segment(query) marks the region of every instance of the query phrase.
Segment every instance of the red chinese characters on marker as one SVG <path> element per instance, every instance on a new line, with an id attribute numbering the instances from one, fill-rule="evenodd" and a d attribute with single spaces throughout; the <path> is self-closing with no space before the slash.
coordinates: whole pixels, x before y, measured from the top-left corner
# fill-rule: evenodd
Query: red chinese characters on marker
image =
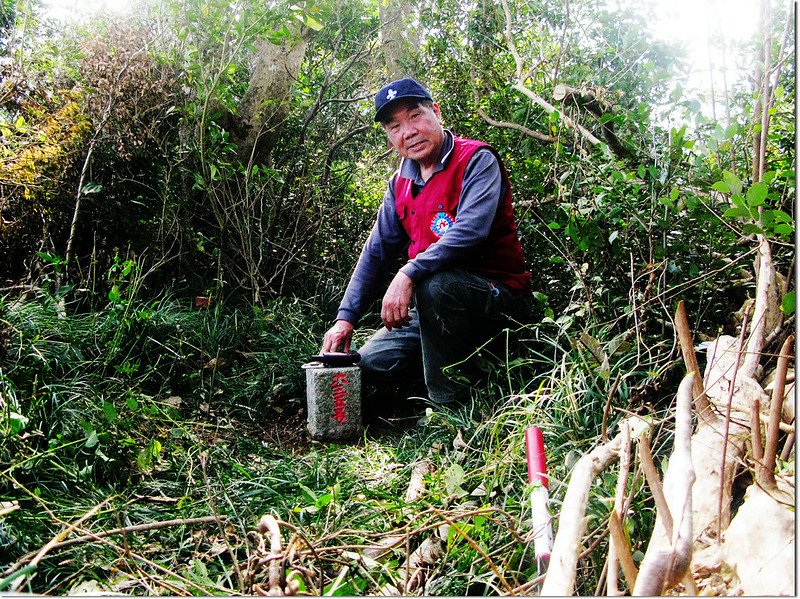
<path id="1" fill-rule="evenodd" d="M 338 373 L 333 376 L 331 384 L 334 402 L 334 413 L 333 418 L 341 425 L 345 423 L 347 419 L 345 407 L 345 399 L 347 395 L 347 387 L 349 384 L 347 374 L 343 373 Z"/>

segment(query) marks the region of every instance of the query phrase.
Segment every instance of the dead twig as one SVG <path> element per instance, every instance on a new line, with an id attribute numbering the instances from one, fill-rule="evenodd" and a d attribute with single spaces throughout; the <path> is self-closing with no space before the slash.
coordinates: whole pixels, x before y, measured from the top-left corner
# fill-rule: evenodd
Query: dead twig
<path id="1" fill-rule="evenodd" d="M 656 505 L 657 511 L 661 519 L 667 535 L 671 537 L 673 528 L 673 521 L 671 513 L 664 494 L 659 475 L 653 460 L 648 435 L 643 435 L 640 440 L 639 445 L 639 453 L 640 463 L 646 480 Z"/>
<path id="2" fill-rule="evenodd" d="M 283 566 L 285 558 L 283 554 L 282 543 L 279 523 L 273 515 L 263 515 L 258 524 L 259 533 L 268 535 L 270 547 L 269 553 L 255 563 L 254 571 L 264 562 L 268 563 L 268 574 L 267 589 L 263 589 L 259 584 L 254 584 L 253 589 L 260 596 L 294 596 L 299 589 L 299 581 L 294 578 L 285 579 Z"/>
<path id="3" fill-rule="evenodd" d="M 773 490 L 777 488 L 774 473 L 784 398 L 786 380 L 789 361 L 791 357 L 794 341 L 794 337 L 790 335 L 783 344 L 777 364 L 775 379 L 770 405 L 770 416 L 767 431 L 767 435 L 763 455 L 763 466 L 756 471 L 758 482 L 768 490 Z"/>
<path id="4" fill-rule="evenodd" d="M 424 459 L 415 463 L 412 471 L 408 488 L 405 497 L 406 503 L 410 503 L 418 500 L 424 492 L 426 487 L 424 477 L 432 472 L 433 465 L 430 460 Z"/>
<path id="5" fill-rule="evenodd" d="M 712 424 L 716 419 L 711 411 L 709 401 L 705 392 L 702 376 L 694 349 L 693 337 L 686 314 L 684 301 L 680 300 L 675 315 L 674 321 L 687 373 L 696 373 L 693 390 L 695 409 L 700 418 L 708 424 Z"/>
<path id="6" fill-rule="evenodd" d="M 617 559 L 622 569 L 629 589 L 633 589 L 637 582 L 638 572 L 632 557 L 630 546 L 625 536 L 622 523 L 616 511 L 612 510 L 609 520 L 609 529 L 611 534 L 612 546 L 614 549 L 615 558 L 613 564 L 611 559 L 608 560 L 609 594 L 621 595 L 616 585 L 616 572 L 614 575 L 614 587 L 612 590 L 611 579 L 612 577 L 611 570 L 617 566 Z"/>
<path id="7" fill-rule="evenodd" d="M 132 533 L 142 532 L 186 525 L 190 526 L 200 524 L 212 523 L 217 521 L 217 517 L 213 516 L 206 516 L 197 518 L 179 519 L 135 525 L 117 528 L 111 530 L 88 534 L 54 543 L 50 547 L 50 552 L 62 549 L 68 547 L 116 535 L 126 535 Z M 4 577 L 9 575 L 32 559 L 35 555 L 34 552 L 22 557 L 10 568 L 3 573 Z M 227 516 L 220 516 L 221 521 L 227 521 Z"/>
<path id="8" fill-rule="evenodd" d="M 693 538 L 692 529 L 692 488 L 695 478 L 691 449 L 692 433 L 693 374 L 688 374 L 682 381 L 677 394 L 676 425 L 673 450 L 664 479 L 664 488 L 668 490 L 667 508 L 673 519 L 671 532 L 668 531 L 661 513 L 657 513 L 655 527 L 638 575 L 632 595 L 659 595 L 666 589 L 670 589 L 680 582 L 687 573 L 691 562 Z"/>
<path id="9" fill-rule="evenodd" d="M 624 519 L 624 509 L 626 488 L 631 459 L 630 440 L 630 427 L 628 421 L 622 423 L 621 431 L 624 435 L 620 460 L 620 466 L 615 493 L 615 500 L 611 518 L 619 525 L 621 532 Z M 626 541 L 621 544 L 624 539 L 624 534 L 621 539 L 616 537 L 612 528 L 611 532 L 612 538 L 607 559 L 608 571 L 607 595 L 617 596 L 621 594 L 618 587 L 618 567 L 620 559 L 625 560 L 625 556 L 621 556 L 620 552 L 627 548 L 629 559 L 630 557 L 630 550 Z M 629 588 L 633 588 L 634 581 L 629 576 L 629 572 L 624 569 L 629 565 L 623 563 L 623 570 L 627 579 Z M 619 381 L 619 374 L 616 380 Z"/>
<path id="10" fill-rule="evenodd" d="M 612 400 L 617 391 L 622 376 L 622 372 L 618 372 L 608 394 L 603 413 L 601 429 L 601 441 L 605 443 L 608 441 L 608 432 L 607 428 L 609 415 L 611 410 Z"/>

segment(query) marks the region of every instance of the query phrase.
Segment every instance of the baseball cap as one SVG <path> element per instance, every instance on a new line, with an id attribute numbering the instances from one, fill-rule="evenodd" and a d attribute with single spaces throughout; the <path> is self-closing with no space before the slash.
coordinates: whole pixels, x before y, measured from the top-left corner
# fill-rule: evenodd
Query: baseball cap
<path id="1" fill-rule="evenodd" d="M 422 85 L 412 78 L 405 78 L 391 82 L 379 90 L 375 97 L 375 122 L 380 121 L 386 114 L 387 109 L 398 100 L 406 98 L 415 98 L 433 101 L 433 99 L 429 93 Z"/>

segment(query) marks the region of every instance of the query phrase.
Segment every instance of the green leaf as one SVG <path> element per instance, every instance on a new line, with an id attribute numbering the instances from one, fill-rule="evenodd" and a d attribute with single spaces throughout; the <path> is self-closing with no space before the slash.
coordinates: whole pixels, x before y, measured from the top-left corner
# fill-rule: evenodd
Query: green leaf
<path id="1" fill-rule="evenodd" d="M 99 193 L 104 188 L 101 184 L 94 182 L 90 182 L 85 184 L 81 190 L 81 195 L 90 195 Z"/>
<path id="2" fill-rule="evenodd" d="M 319 31 L 324 27 L 321 23 L 309 15 L 306 15 L 305 24 L 311 29 L 315 31 Z"/>
<path id="3" fill-rule="evenodd" d="M 94 447 L 98 444 L 99 440 L 98 433 L 94 430 L 92 430 L 86 440 L 84 445 L 88 450 Z"/>
<path id="4" fill-rule="evenodd" d="M 331 503 L 334 499 L 333 493 L 325 493 L 319 497 L 315 503 L 315 507 L 320 508 L 324 507 Z"/>
<path id="5" fill-rule="evenodd" d="M 759 234 L 764 235 L 765 233 L 764 229 L 760 226 L 754 223 L 747 223 L 742 228 L 742 232 L 747 235 L 752 234 Z"/>
<path id="6" fill-rule="evenodd" d="M 722 181 L 718 181 L 712 185 L 712 189 L 724 194 L 729 194 L 731 190 L 729 186 L 726 182 Z"/>
<path id="7" fill-rule="evenodd" d="M 301 483 L 298 483 L 304 497 L 306 501 L 314 505 L 317 501 L 317 496 L 315 492 L 305 485 Z"/>
<path id="8" fill-rule="evenodd" d="M 161 453 L 162 447 L 161 442 L 152 438 L 140 452 L 136 460 L 137 464 L 142 471 L 145 472 L 151 469 L 153 465 L 159 458 Z"/>
<path id="9" fill-rule="evenodd" d="M 727 210 L 723 213 L 723 217 L 727 219 L 740 218 L 750 218 L 751 216 L 750 212 L 746 208 L 738 207 L 732 207 Z"/>
<path id="10" fill-rule="evenodd" d="M 664 196 L 658 198 L 658 202 L 665 206 L 669 208 L 675 208 L 675 206 L 674 201 L 666 197 L 662 197 Z"/>
<path id="11" fill-rule="evenodd" d="M 725 131 L 725 136 L 727 139 L 731 139 L 740 133 L 741 127 L 737 124 L 729 125 Z"/>
<path id="12" fill-rule="evenodd" d="M 544 305 L 548 305 L 549 299 L 547 295 L 543 293 L 538 291 L 534 291 L 533 294 L 534 299 L 538 302 Z"/>
<path id="13" fill-rule="evenodd" d="M 23 431 L 27 426 L 29 422 L 28 418 L 22 415 L 12 411 L 8 415 L 8 420 L 11 430 L 12 434 L 17 434 Z"/>
<path id="14" fill-rule="evenodd" d="M 105 417 L 108 422 L 112 422 L 118 418 L 118 413 L 113 403 L 108 401 L 103 401 L 103 412 Z"/>
<path id="15" fill-rule="evenodd" d="M 38 257 L 47 262 L 55 266 L 64 265 L 65 261 L 62 257 L 52 255 L 46 252 L 37 252 Z"/>
<path id="16" fill-rule="evenodd" d="M 122 300 L 122 296 L 120 292 L 119 288 L 116 284 L 114 284 L 108 294 L 108 299 L 113 303 L 118 303 Z"/>
<path id="17" fill-rule="evenodd" d="M 728 186 L 732 194 L 741 194 L 742 190 L 742 183 L 740 179 L 735 175 L 729 171 L 723 171 L 723 180 Z"/>
<path id="18" fill-rule="evenodd" d="M 790 316 L 795 313 L 796 305 L 796 294 L 794 289 L 784 296 L 781 306 L 781 310 L 783 311 L 786 316 Z"/>
<path id="19" fill-rule="evenodd" d="M 473 528 L 473 524 L 458 522 L 449 526 L 447 533 L 447 547 L 448 551 L 452 550 L 453 545 L 464 539 L 467 535 L 468 537 Z"/>
<path id="20" fill-rule="evenodd" d="M 36 571 L 37 567 L 35 564 L 31 565 L 30 564 L 0 580 L 0 591 L 4 591 L 11 586 L 11 583 L 16 579 L 25 577 Z M 33 493 L 38 496 L 40 493 L 38 486 Z M 39 493 L 35 492 L 39 491 Z"/>
<path id="21" fill-rule="evenodd" d="M 245 468 L 241 465 L 237 463 L 233 463 L 231 466 L 233 470 L 241 474 L 249 480 L 253 480 L 252 474 Z"/>
<path id="22" fill-rule="evenodd" d="M 192 189 L 195 190 L 201 190 L 205 189 L 206 185 L 205 179 L 203 177 L 199 172 L 194 172 L 194 183 Z"/>
<path id="23" fill-rule="evenodd" d="M 738 194 L 734 194 L 730 196 L 731 202 L 736 206 L 742 208 L 747 208 L 745 198 Z"/>
<path id="24" fill-rule="evenodd" d="M 769 192 L 767 184 L 761 181 L 756 183 L 749 188 L 746 195 L 747 203 L 750 207 L 756 207 L 763 204 Z"/>
<path id="25" fill-rule="evenodd" d="M 791 216 L 785 212 L 781 210 L 773 210 L 772 215 L 773 221 L 777 223 L 790 223 L 794 221 Z"/>
<path id="26" fill-rule="evenodd" d="M 443 476 L 447 495 L 455 495 L 462 497 L 468 494 L 462 487 L 465 478 L 465 474 L 463 469 L 458 463 L 454 463 L 445 471 Z"/>

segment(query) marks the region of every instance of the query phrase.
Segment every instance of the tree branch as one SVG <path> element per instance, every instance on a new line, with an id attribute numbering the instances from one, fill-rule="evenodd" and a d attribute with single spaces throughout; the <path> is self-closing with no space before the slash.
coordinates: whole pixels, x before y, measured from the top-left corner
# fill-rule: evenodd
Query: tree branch
<path id="1" fill-rule="evenodd" d="M 498 121 L 490 117 L 482 108 L 478 108 L 477 112 L 487 123 L 495 127 L 513 129 L 521 132 L 540 141 L 549 142 L 555 142 L 556 138 L 528 128 L 522 125 L 516 123 L 503 121 Z"/>
<path id="2" fill-rule="evenodd" d="M 649 596 L 660 595 L 680 582 L 687 573 L 691 561 L 693 540 L 692 527 L 692 488 L 695 478 L 691 452 L 692 426 L 693 378 L 697 375 L 689 374 L 682 381 L 677 394 L 676 425 L 673 450 L 664 479 L 664 487 L 669 494 L 667 510 L 676 519 L 672 523 L 672 531 L 668 530 L 660 509 L 657 515 L 655 527 L 632 594 Z"/>
<path id="3" fill-rule="evenodd" d="M 579 460 L 574 469 L 562 506 L 561 514 L 558 519 L 558 530 L 554 543 L 549 566 L 541 592 L 541 596 L 567 596 L 573 593 L 576 576 L 576 570 L 582 537 L 586 527 L 585 512 L 591 486 L 595 477 L 619 457 L 624 434 L 620 432 L 612 441 L 597 447 Z"/>

